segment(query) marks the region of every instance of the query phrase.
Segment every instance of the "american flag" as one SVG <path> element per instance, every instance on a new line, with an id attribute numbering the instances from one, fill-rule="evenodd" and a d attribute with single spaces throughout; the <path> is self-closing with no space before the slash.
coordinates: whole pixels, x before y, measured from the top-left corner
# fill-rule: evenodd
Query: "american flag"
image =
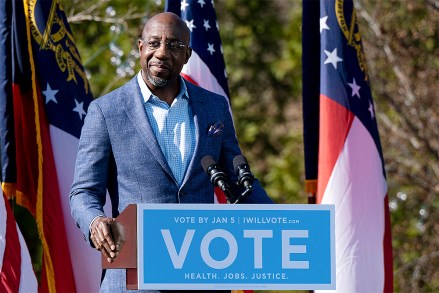
<path id="1" fill-rule="evenodd" d="M 167 0 L 165 6 L 165 11 L 172 12 L 181 17 L 186 23 L 191 33 L 190 47 L 193 49 L 192 54 L 187 64 L 183 67 L 181 75 L 187 80 L 199 86 L 230 99 L 225 65 L 219 31 L 219 26 L 215 12 L 214 1 L 210 0 Z M 221 203 L 226 203 L 226 198 L 219 188 L 215 188 L 216 200 Z"/>
<path id="2" fill-rule="evenodd" d="M 42 274 L 39 286 L 43 292 L 97 292 L 99 287 L 101 258 L 99 253 L 88 246 L 70 215 L 69 200 L 68 195 L 73 178 L 74 166 L 80 133 L 88 106 L 92 99 L 89 84 L 64 11 L 59 1 L 38 1 L 5 1 L 1 12 L 4 20 L 2 29 L 5 33 L 1 40 L 4 60 L 1 64 L 1 120 L 2 188 L 7 196 L 16 196 L 17 203 L 27 208 L 35 216 L 43 252 Z"/>
<path id="3" fill-rule="evenodd" d="M 190 81 L 213 92 L 217 93 L 229 98 L 229 94 L 226 71 L 219 31 L 219 25 L 217 20 L 213 1 L 203 0 L 168 0 L 165 7 L 165 11 L 173 12 L 181 17 L 186 23 L 191 33 L 191 40 L 190 45 L 193 51 L 188 63 L 184 67 L 181 74 Z"/>
<path id="4" fill-rule="evenodd" d="M 374 103 L 372 98 L 365 58 L 354 7 L 352 0 L 323 0 L 319 1 L 303 0 L 303 25 L 304 117 L 305 163 L 307 171 L 307 180 L 317 180 L 316 190 L 307 190 L 316 193 L 318 203 L 335 205 L 336 273 L 336 284 L 338 292 L 391 292 L 393 288 L 392 253 L 386 177 L 380 140 L 378 130 Z M 312 91 L 313 87 L 319 89 L 317 93 Z M 321 48 L 315 52 L 312 48 Z"/>

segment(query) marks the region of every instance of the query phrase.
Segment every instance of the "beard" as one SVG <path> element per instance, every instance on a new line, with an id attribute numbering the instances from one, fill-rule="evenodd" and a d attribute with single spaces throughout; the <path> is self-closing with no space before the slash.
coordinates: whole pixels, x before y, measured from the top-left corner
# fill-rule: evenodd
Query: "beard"
<path id="1" fill-rule="evenodd" d="M 167 86 L 170 82 L 170 80 L 168 79 L 157 77 L 152 76 L 150 72 L 148 70 L 147 73 L 147 78 L 150 83 L 156 87 L 163 87 Z"/>

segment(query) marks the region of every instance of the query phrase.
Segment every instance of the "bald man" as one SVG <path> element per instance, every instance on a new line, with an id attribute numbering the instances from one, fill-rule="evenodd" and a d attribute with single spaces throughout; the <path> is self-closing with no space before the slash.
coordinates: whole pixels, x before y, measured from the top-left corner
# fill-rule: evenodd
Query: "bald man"
<path id="1" fill-rule="evenodd" d="M 190 33 L 184 21 L 174 14 L 166 12 L 154 16 L 146 23 L 141 38 L 138 42 L 141 70 L 137 75 L 123 86 L 96 100 L 90 104 L 81 135 L 75 169 L 75 175 L 70 194 L 71 213 L 82 233 L 91 246 L 101 251 L 110 263 L 117 257 L 118 250 L 111 236 L 109 225 L 129 204 L 146 203 L 214 203 L 214 191 L 209 177 L 204 171 L 200 163 L 203 157 L 210 155 L 228 175 L 229 182 L 236 182 L 237 178 L 233 166 L 232 159 L 241 154 L 234 128 L 227 99 L 189 83 L 180 76 L 180 72 L 191 56 Z M 103 270 L 100 292 L 126 292 L 125 269 Z M 246 197 L 242 203 L 268 203 L 272 202 L 256 179 L 251 196 Z M 103 210 L 107 190 L 111 200 L 112 215 L 107 217 Z M 233 194 L 241 194 L 244 190 L 234 185 Z"/>

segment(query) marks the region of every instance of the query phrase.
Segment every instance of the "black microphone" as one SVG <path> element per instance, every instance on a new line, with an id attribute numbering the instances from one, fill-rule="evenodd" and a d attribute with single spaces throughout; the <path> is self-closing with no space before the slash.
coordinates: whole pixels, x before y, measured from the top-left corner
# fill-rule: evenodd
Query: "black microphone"
<path id="1" fill-rule="evenodd" d="M 252 183 L 254 182 L 255 178 L 251 172 L 248 164 L 246 158 L 242 155 L 238 155 L 233 159 L 233 163 L 234 169 L 235 171 L 238 176 L 238 181 L 237 183 L 242 186 L 251 193 L 252 187 Z"/>
<path id="2" fill-rule="evenodd" d="M 202 158 L 201 163 L 202 166 L 204 170 L 210 177 L 210 179 L 213 185 L 221 188 L 225 194 L 229 202 L 234 202 L 234 200 L 235 196 L 231 193 L 229 183 L 228 185 L 226 175 L 220 168 L 220 167 L 215 161 L 212 156 L 208 155 L 207 155 Z"/>

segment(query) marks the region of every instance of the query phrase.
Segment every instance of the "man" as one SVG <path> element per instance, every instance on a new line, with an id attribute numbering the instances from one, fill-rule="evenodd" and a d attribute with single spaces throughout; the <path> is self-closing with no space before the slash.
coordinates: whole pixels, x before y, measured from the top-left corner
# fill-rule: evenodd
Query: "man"
<path id="1" fill-rule="evenodd" d="M 161 13 L 151 18 L 145 26 L 141 38 L 138 42 L 141 70 L 137 76 L 118 89 L 90 103 L 81 136 L 70 199 L 72 215 L 88 241 L 105 255 L 110 263 L 117 255 L 118 250 L 111 236 L 108 224 L 131 203 L 214 203 L 213 187 L 200 162 L 205 155 L 210 155 L 229 176 L 229 182 L 236 182 L 237 178 L 232 161 L 240 152 L 227 100 L 223 97 L 190 84 L 180 77 L 181 69 L 191 56 L 190 32 L 183 20 L 171 13 Z M 115 269 L 104 271 L 101 286 L 101 292 L 125 292 L 125 270 Z M 242 201 L 249 203 L 272 203 L 256 179 L 253 185 L 253 192 Z M 112 218 L 106 217 L 103 210 L 107 189 L 111 200 Z M 236 189 L 235 194 L 244 191 Z"/>

